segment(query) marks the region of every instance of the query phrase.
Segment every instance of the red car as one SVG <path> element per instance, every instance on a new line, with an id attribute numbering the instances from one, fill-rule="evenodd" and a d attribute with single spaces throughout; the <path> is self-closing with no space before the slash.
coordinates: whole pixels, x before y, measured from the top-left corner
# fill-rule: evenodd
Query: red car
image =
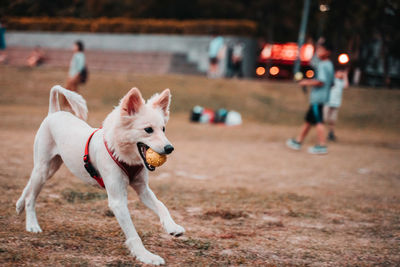
<path id="1" fill-rule="evenodd" d="M 298 54 L 298 48 L 297 44 L 293 42 L 288 43 L 281 44 L 279 43 L 269 44 L 265 44 L 259 56 L 256 71 L 256 76 L 260 78 L 266 77 L 269 78 L 276 78 L 293 79 L 293 66 Z M 310 66 L 310 62 L 314 52 L 314 46 L 311 44 L 304 44 L 300 50 L 300 69 L 304 77 L 311 78 L 314 76 L 314 72 Z"/>

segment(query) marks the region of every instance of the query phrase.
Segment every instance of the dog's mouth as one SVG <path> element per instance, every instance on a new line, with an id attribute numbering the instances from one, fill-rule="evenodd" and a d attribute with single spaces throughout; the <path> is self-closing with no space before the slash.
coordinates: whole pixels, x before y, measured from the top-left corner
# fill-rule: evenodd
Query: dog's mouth
<path id="1" fill-rule="evenodd" d="M 140 142 L 138 143 L 137 144 L 138 150 L 141 157 L 146 167 L 149 171 L 154 171 L 155 169 L 155 167 L 149 164 L 146 160 L 146 152 L 149 148 L 150 147 L 145 144 Z"/>

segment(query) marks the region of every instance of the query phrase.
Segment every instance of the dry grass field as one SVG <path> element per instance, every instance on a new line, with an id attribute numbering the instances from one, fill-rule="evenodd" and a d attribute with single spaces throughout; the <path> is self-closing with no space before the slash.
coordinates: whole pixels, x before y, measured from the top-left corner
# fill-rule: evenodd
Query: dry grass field
<path id="1" fill-rule="evenodd" d="M 141 89 L 145 98 L 169 86 L 173 95 L 171 119 L 166 132 L 175 149 L 165 164 L 150 175 L 150 187 L 166 205 L 177 222 L 187 229 L 183 237 L 174 238 L 164 233 L 155 215 L 140 202 L 133 190 L 129 190 L 129 205 L 133 221 L 147 248 L 163 257 L 170 266 L 400 266 L 400 91 L 375 90 L 362 88 L 351 88 L 346 91 L 337 131 L 340 141 L 329 145 L 329 154 L 325 156 L 308 155 L 305 148 L 298 153 L 285 148 L 285 140 L 296 134 L 307 106 L 307 100 L 295 84 L 244 80 L 209 80 L 205 78 L 178 75 L 158 76 L 135 75 L 124 73 L 90 73 L 89 83 L 82 88 L 81 93 L 87 100 L 89 108 L 89 124 L 98 128 L 107 114 L 129 88 L 135 86 Z M 108 208 L 105 191 L 85 185 L 64 167 L 46 184 L 38 199 L 37 208 L 38 218 L 44 233 L 34 234 L 25 231 L 25 217 L 15 215 L 15 203 L 27 182 L 32 166 L 32 149 L 35 133 L 48 110 L 49 89 L 55 84 L 64 84 L 66 70 L 42 68 L 34 69 L 0 67 L 0 266 L 143 266 L 131 256 L 123 244 L 124 240 L 120 227 Z M 242 126 L 230 128 L 221 126 L 192 124 L 188 120 L 190 109 L 196 104 L 214 108 L 223 107 L 241 112 L 245 120 Z M 316 135 L 313 131 L 305 146 L 313 144 Z"/>

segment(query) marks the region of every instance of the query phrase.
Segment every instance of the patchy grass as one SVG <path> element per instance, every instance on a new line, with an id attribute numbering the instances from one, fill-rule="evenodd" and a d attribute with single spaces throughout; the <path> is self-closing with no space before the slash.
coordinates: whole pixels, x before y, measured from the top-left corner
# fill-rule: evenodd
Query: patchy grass
<path id="1" fill-rule="evenodd" d="M 214 210 L 212 211 L 208 211 L 204 213 L 201 217 L 203 219 L 208 220 L 214 217 L 219 217 L 223 219 L 230 220 L 243 217 L 244 218 L 249 216 L 244 212 L 242 211 L 234 211 L 218 210 Z"/>
<path id="2" fill-rule="evenodd" d="M 338 133 L 340 142 L 329 146 L 330 154 L 321 158 L 309 155 L 304 151 L 296 152 L 287 150 L 284 145 L 286 139 L 297 133 L 307 102 L 298 87 L 291 83 L 274 83 L 262 81 L 217 80 L 179 75 L 151 76 L 116 73 L 94 73 L 81 92 L 88 101 L 90 113 L 89 124 L 99 126 L 107 114 L 129 88 L 135 86 L 141 88 L 146 98 L 166 87 L 170 87 L 173 93 L 172 114 L 167 134 L 176 149 L 165 164 L 150 175 L 150 185 L 157 196 L 169 209 L 173 218 L 188 230 L 183 237 L 174 238 L 165 233 L 155 215 L 140 202 L 133 190 L 129 190 L 128 203 L 133 222 L 147 248 L 163 257 L 170 266 L 396 266 L 400 261 L 400 196 L 400 173 L 399 92 L 353 88 L 345 92 L 345 102 L 340 114 Z M 143 266 L 132 257 L 124 245 L 124 236 L 113 214 L 108 208 L 107 197 L 103 190 L 85 185 L 77 179 L 63 166 L 45 186 L 38 199 L 37 207 L 38 219 L 44 233 L 36 234 L 24 232 L 24 215 L 15 215 L 15 203 L 27 182 L 32 168 L 32 150 L 35 133 L 47 113 L 49 88 L 56 83 L 64 83 L 66 70 L 41 68 L 33 69 L 0 67 L 0 144 L 2 150 L 0 160 L 0 266 Z M 215 108 L 224 107 L 240 111 L 246 120 L 243 126 L 230 128 L 211 125 L 197 125 L 188 122 L 188 111 L 197 104 Z M 304 145 L 313 144 L 313 134 Z"/>
<path id="3" fill-rule="evenodd" d="M 82 192 L 76 191 L 72 189 L 67 189 L 62 192 L 62 195 L 65 200 L 70 203 L 83 202 L 99 199 L 105 199 L 107 198 L 107 194 L 106 193 L 92 192 Z"/>

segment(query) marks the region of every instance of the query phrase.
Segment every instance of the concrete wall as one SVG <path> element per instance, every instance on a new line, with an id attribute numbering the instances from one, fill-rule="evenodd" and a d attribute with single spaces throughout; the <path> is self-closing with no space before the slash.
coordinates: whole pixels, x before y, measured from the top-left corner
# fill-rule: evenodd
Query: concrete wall
<path id="1" fill-rule="evenodd" d="M 180 54 L 185 54 L 189 62 L 197 64 L 198 70 L 202 72 L 206 72 L 208 68 L 208 57 L 207 53 L 208 45 L 212 37 L 210 36 L 177 35 L 141 34 L 111 34 L 89 33 L 65 33 L 6 31 L 6 38 L 7 46 L 34 47 L 38 45 L 49 48 L 58 49 L 70 49 L 75 40 L 81 40 L 85 43 L 86 49 L 91 50 L 147 52 L 164 52 Z M 228 36 L 224 36 L 226 42 L 232 42 L 241 41 L 246 45 L 243 66 L 244 74 L 247 78 L 253 76 L 256 57 L 256 41 L 251 38 Z"/>

